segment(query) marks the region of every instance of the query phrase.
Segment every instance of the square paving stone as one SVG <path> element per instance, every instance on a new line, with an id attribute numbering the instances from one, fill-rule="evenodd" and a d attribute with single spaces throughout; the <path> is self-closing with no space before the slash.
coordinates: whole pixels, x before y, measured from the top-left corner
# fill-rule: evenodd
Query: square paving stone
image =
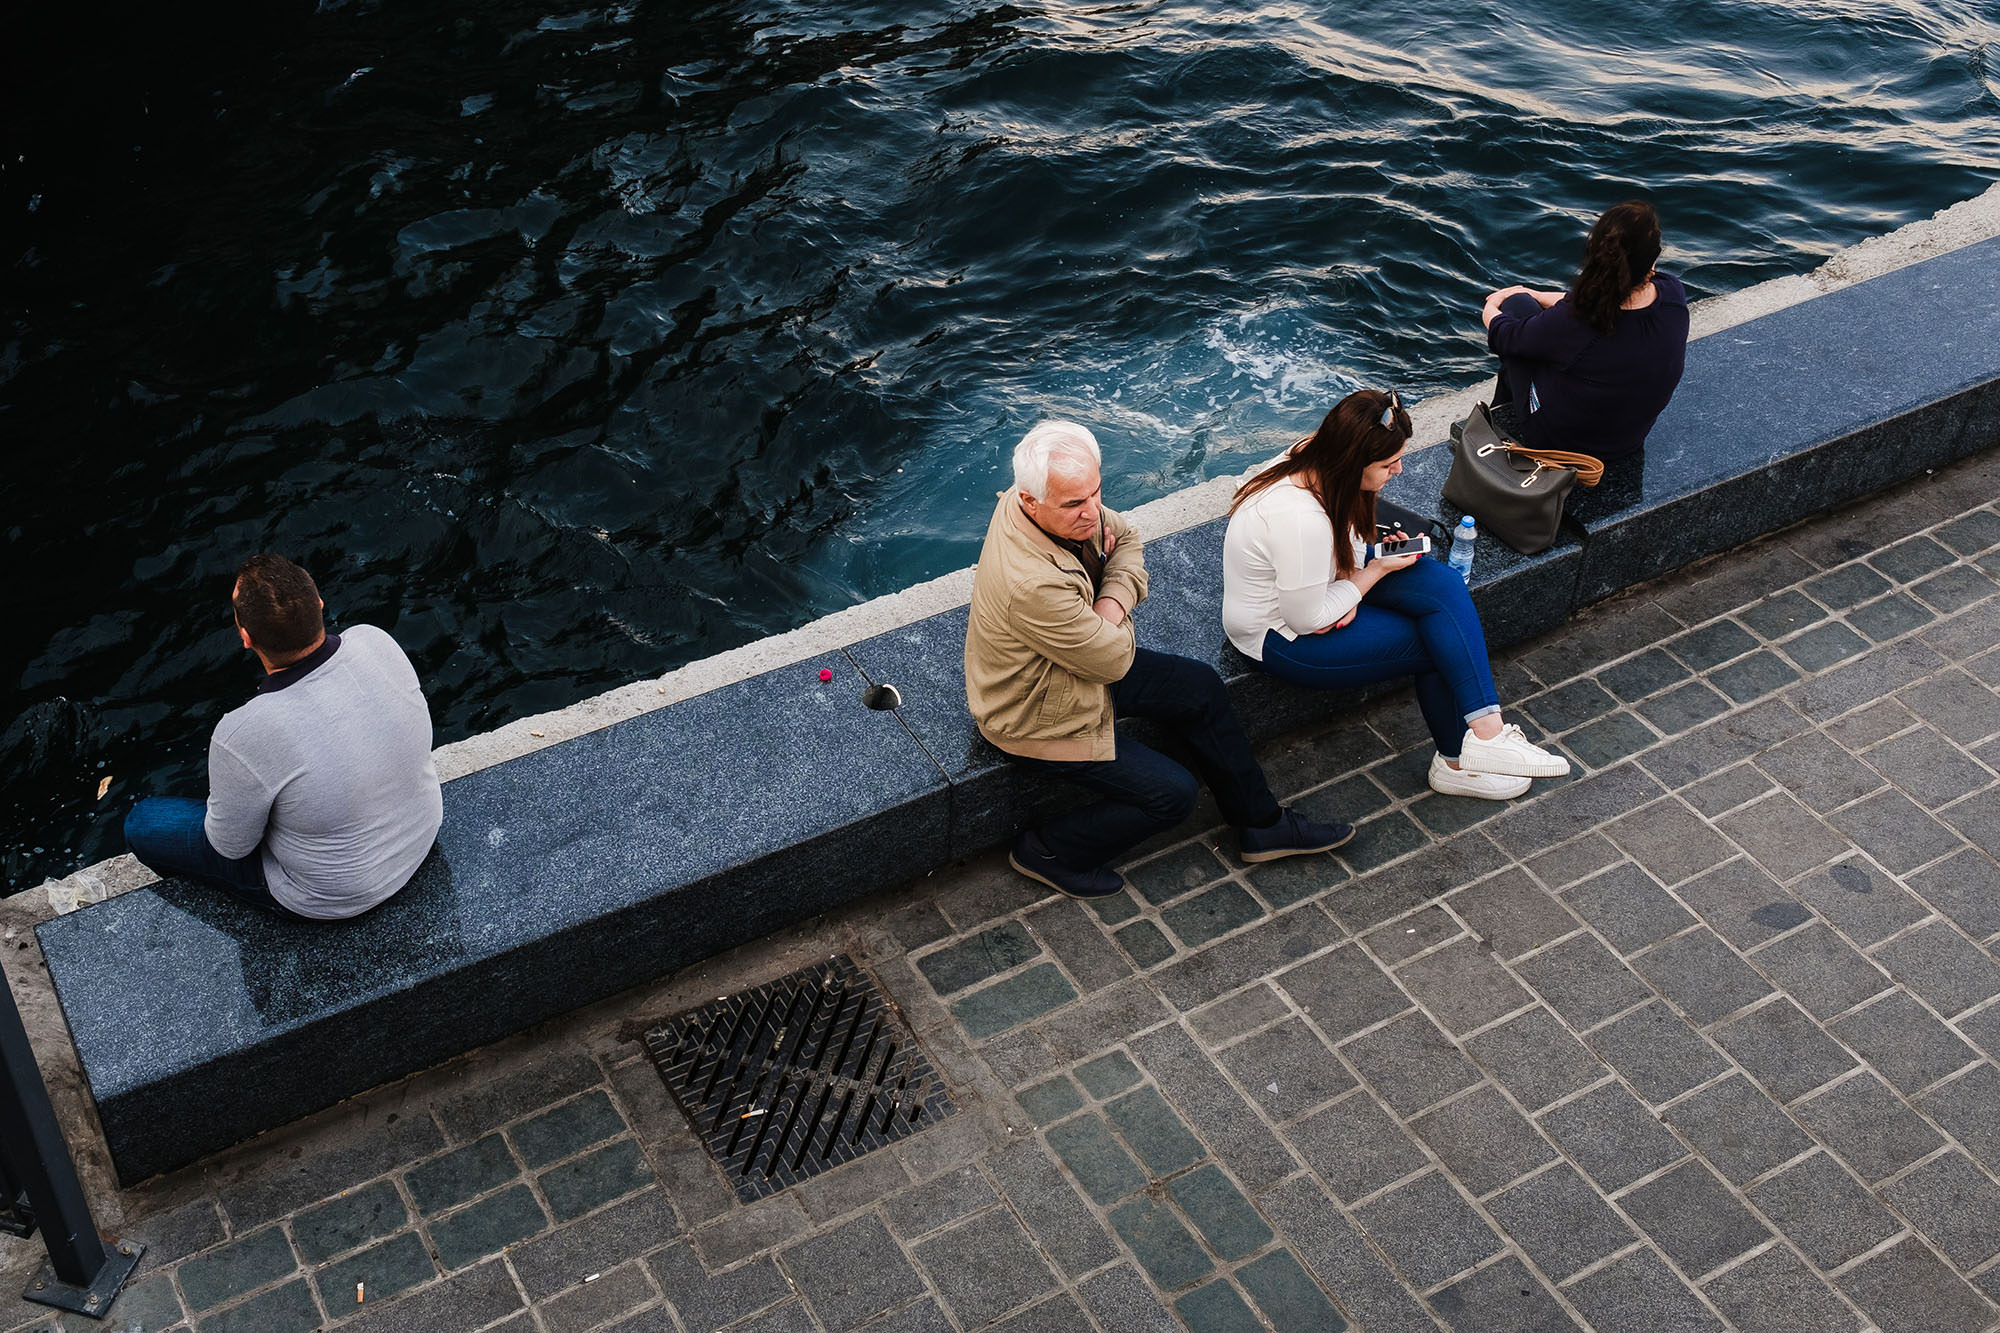
<path id="1" fill-rule="evenodd" d="M 1932 818 L 1900 791 L 1888 789 L 1827 817 L 1833 825 L 1892 873 L 1902 873 L 1943 856 L 1962 845 L 1957 835 Z"/>
<path id="2" fill-rule="evenodd" d="M 1461 1184 L 1480 1197 L 1555 1159 L 1557 1155 L 1545 1139 L 1492 1087 L 1483 1087 L 1415 1119 L 1410 1126 Z"/>
<path id="3" fill-rule="evenodd" d="M 1056 957 L 1081 989 L 1087 992 L 1100 990 L 1130 975 L 1133 968 L 1107 938 L 1102 922 L 1077 901 L 1059 897 L 1029 913 L 1026 922 Z"/>
<path id="4" fill-rule="evenodd" d="M 1918 723 L 1917 717 L 1895 699 L 1890 697 L 1827 725 L 1826 732 L 1849 751 L 1858 753 L 1883 740 Z"/>
<path id="5" fill-rule="evenodd" d="M 2000 1252 L 2000 1185 L 1961 1153 L 1953 1151 L 1920 1165 L 1882 1190 L 1886 1198 L 1933 1241 L 1961 1269 L 1974 1269 Z"/>
<path id="6" fill-rule="evenodd" d="M 2000 1070 L 1989 1064 L 1983 1064 L 1967 1074 L 1935 1089 L 1918 1099 L 1917 1104 L 1992 1172 L 2000 1173 Z"/>
<path id="7" fill-rule="evenodd" d="M 1655 743 L 1660 737 L 1636 717 L 1620 711 L 1571 733 L 1565 740 L 1566 748 L 1592 770 L 1607 768 Z"/>
<path id="8" fill-rule="evenodd" d="M 408 1213 L 392 1183 L 384 1180 L 296 1215 L 293 1221 L 293 1234 L 300 1254 L 310 1263 L 322 1263 L 333 1256 L 397 1231 L 408 1221 Z"/>
<path id="9" fill-rule="evenodd" d="M 1617 697 L 1628 702 L 1639 700 L 1686 679 L 1689 674 L 1687 669 L 1661 649 L 1650 649 L 1600 673 L 1599 680 Z"/>
<path id="10" fill-rule="evenodd" d="M 1928 907 L 1875 868 L 1857 859 L 1836 864 L 1795 884 L 1793 891 L 1861 947 L 1869 947 L 1931 915 Z"/>
<path id="11" fill-rule="evenodd" d="M 1220 1168 L 1211 1163 L 1177 1178 L 1168 1185 L 1170 1195 L 1218 1256 L 1227 1261 L 1240 1259 L 1259 1250 L 1273 1239 L 1270 1227 Z"/>
<path id="12" fill-rule="evenodd" d="M 1235 1276 L 1277 1333 L 1342 1333 L 1348 1325 L 1290 1251 L 1281 1248 L 1240 1268 Z"/>
<path id="13" fill-rule="evenodd" d="M 430 1222 L 430 1238 L 446 1271 L 462 1267 L 541 1231 L 547 1223 L 540 1206 L 526 1185 L 518 1185 L 466 1207 L 442 1220 Z"/>
<path id="14" fill-rule="evenodd" d="M 1387 808 L 1391 803 L 1391 796 L 1365 775 L 1357 774 L 1315 790 L 1293 803 L 1303 815 L 1326 822 L 1359 823 L 1366 816 Z"/>
<path id="15" fill-rule="evenodd" d="M 204 1319 L 200 1326 L 203 1333 L 312 1333 L 322 1327 L 317 1308 L 304 1281 L 294 1281 L 261 1294 L 227 1310 Z"/>
<path id="16" fill-rule="evenodd" d="M 1817 721 L 1828 721 L 1877 700 L 1931 674 L 1943 664 L 1938 652 L 1912 638 L 1892 644 L 1873 648 L 1837 667 L 1822 673 L 1794 688 L 1787 697 L 1803 714 Z"/>
<path id="17" fill-rule="evenodd" d="M 1592 833 L 1551 851 L 1536 856 L 1527 862 L 1527 867 L 1542 883 L 1555 890 L 1559 890 L 1621 859 L 1621 852 L 1600 835 Z"/>
<path id="18" fill-rule="evenodd" d="M 1763 637 L 1774 640 L 1782 638 L 1795 631 L 1825 618 L 1826 611 L 1795 589 L 1775 594 L 1739 613 L 1741 620 Z"/>
<path id="19" fill-rule="evenodd" d="M 1674 884 L 1733 855 L 1733 849 L 1704 822 L 1671 796 L 1637 811 L 1608 826 L 1607 833 L 1662 883 Z"/>
<path id="20" fill-rule="evenodd" d="M 1240 884 L 1229 881 L 1161 911 L 1162 919 L 1187 948 L 1196 948 L 1224 934 L 1261 918 L 1265 909 Z"/>
<path id="21" fill-rule="evenodd" d="M 1941 1013 L 1950 1016 L 2000 994 L 2000 967 L 1988 952 L 1971 943 L 1943 922 L 1932 922 L 1881 947 L 1874 956 L 1900 982 L 1932 1004 Z"/>
<path id="22" fill-rule="evenodd" d="M 1596 1330 L 1630 1329 L 1647 1333 L 1723 1333 L 1724 1326 L 1656 1255 L 1641 1249 L 1571 1285 L 1565 1292 Z"/>
<path id="23" fill-rule="evenodd" d="M 1807 582 L 1803 587 L 1811 596 L 1830 607 L 1842 609 L 1873 597 L 1891 587 L 1890 581 L 1866 565 L 1859 562 L 1843 566 Z"/>
<path id="24" fill-rule="evenodd" d="M 1864 1073 L 1839 1084 L 1794 1107 L 1794 1114 L 1865 1179 L 1872 1182 L 1883 1179 L 1940 1147 L 1944 1140 L 1874 1075 Z"/>
<path id="25" fill-rule="evenodd" d="M 626 1131 L 625 1122 L 603 1091 L 597 1090 L 516 1126 L 509 1133 L 524 1161 L 531 1167 L 538 1167 L 571 1155 Z"/>
<path id="26" fill-rule="evenodd" d="M 1507 807 L 1505 803 L 1477 798 L 1445 795 L 1433 793 L 1412 802 L 1408 810 L 1425 828 L 1438 837 L 1449 837 L 1503 813 Z"/>
<path id="27" fill-rule="evenodd" d="M 1044 1014 L 1077 998 L 1077 993 L 1053 964 L 1044 963 L 954 1001 L 950 1009 L 969 1036 L 976 1040 L 994 1035 Z"/>
<path id="28" fill-rule="evenodd" d="M 1637 706 L 1637 712 L 1664 735 L 1674 735 L 1728 711 L 1730 702 L 1703 682 L 1696 679 Z"/>
<path id="29" fill-rule="evenodd" d="M 1275 981 L 1311 1017 L 1314 1024 L 1334 1042 L 1411 1007 L 1408 997 L 1362 948 L 1349 944 L 1279 974 Z"/>
<path id="30" fill-rule="evenodd" d="M 1560 733 L 1589 721 L 1617 707 L 1617 701 L 1593 680 L 1581 679 L 1549 691 L 1520 705 L 1543 728 L 1550 733 Z"/>
<path id="31" fill-rule="evenodd" d="M 1849 844 L 1787 794 L 1781 792 L 1717 819 L 1716 825 L 1779 880 L 1789 880 L 1850 850 Z"/>
<path id="32" fill-rule="evenodd" d="M 1503 1242 L 1444 1176 L 1433 1171 L 1355 1210 L 1356 1219 L 1410 1284 L 1420 1290 L 1435 1285 L 1501 1251 Z"/>
<path id="33" fill-rule="evenodd" d="M 1971 744 L 2000 730 L 2000 700 L 1990 688 L 1961 671 L 1953 670 L 1899 691 L 1898 698 L 1947 737 L 1961 744 Z"/>
<path id="34" fill-rule="evenodd" d="M 1192 890 L 1214 882 L 1228 874 L 1228 867 L 1213 849 L 1200 842 L 1186 844 L 1139 864 L 1125 868 L 1122 872 L 1130 885 L 1150 902 L 1157 904 L 1168 902 Z"/>
<path id="35" fill-rule="evenodd" d="M 1887 641 L 1930 622 L 1934 617 L 1932 612 L 1914 599 L 1902 593 L 1895 593 L 1851 609 L 1846 614 L 1847 623 L 1878 643 Z"/>
<path id="36" fill-rule="evenodd" d="M 1540 1114 L 1540 1123 L 1570 1157 L 1606 1192 L 1620 1189 L 1686 1156 L 1687 1149 L 1621 1086 L 1613 1082 Z"/>
<path id="37" fill-rule="evenodd" d="M 544 1172 L 538 1179 L 544 1195 L 559 1222 L 577 1217 L 611 1200 L 656 1182 L 657 1178 L 639 1145 L 628 1138 Z"/>
<path id="38" fill-rule="evenodd" d="M 925 1284 L 879 1218 L 867 1214 L 791 1246 L 781 1254 L 783 1265 L 812 1311 L 830 1333 L 845 1333 L 877 1315 L 924 1294 Z"/>
<path id="39" fill-rule="evenodd" d="M 1778 1099 L 1786 1104 L 1856 1067 L 1852 1056 L 1787 999 L 1780 998 L 1716 1030 L 1715 1039 L 1736 1061 Z"/>
<path id="40" fill-rule="evenodd" d="M 1834 1269 L 1899 1232 L 1901 1224 L 1862 1183 L 1854 1179 L 1832 1156 L 1822 1152 L 1796 1163 L 1747 1191 L 1754 1205 L 1772 1220 L 1812 1262 L 1824 1269 Z"/>
<path id="41" fill-rule="evenodd" d="M 1994 581 L 1974 568 L 1962 565 L 1946 569 L 1916 585 L 1911 591 L 1920 599 L 1942 614 L 1954 613 L 1992 594 L 1995 589 Z"/>
<path id="42" fill-rule="evenodd" d="M 420 1209 L 427 1214 L 434 1214 L 507 1183 L 519 1175 L 520 1167 L 500 1135 L 495 1133 L 457 1150 L 413 1168 L 406 1175 L 406 1182 Z"/>
<path id="43" fill-rule="evenodd" d="M 1778 781 L 1814 811 L 1827 812 L 1872 792 L 1884 785 L 1881 777 L 1857 760 L 1824 733 L 1814 731 L 1797 736 L 1766 752 L 1756 760 L 1759 767 Z"/>
<path id="44" fill-rule="evenodd" d="M 914 1256 L 925 1267 L 946 1303 L 966 1327 L 976 1327 L 1055 1288 L 1056 1279 L 1019 1222 L 1006 1209 L 993 1209 L 913 1247 Z"/>
<path id="45" fill-rule="evenodd" d="M 1941 817 L 1969 841 L 1990 856 L 2000 855 L 2000 790 L 1988 788 L 1945 807 L 1939 812 Z M 2000 762 L 2000 741 L 1981 748 L 1981 756 L 1989 762 Z"/>
<path id="46" fill-rule="evenodd" d="M 1280 910 L 1319 896 L 1351 878 L 1347 867 L 1329 852 L 1309 855 L 1289 857 L 1252 866 L 1247 871 L 1251 887 L 1275 910 Z"/>
<path id="47" fill-rule="evenodd" d="M 1441 908 L 1433 906 L 1396 920 L 1363 936 L 1362 941 L 1371 953 L 1385 964 L 1392 967 L 1446 940 L 1465 934 L 1465 927 Z"/>
<path id="48" fill-rule="evenodd" d="M 1406 1117 L 1480 1080 L 1480 1072 L 1427 1017 L 1414 1012 L 1353 1040 L 1341 1048 L 1349 1061 L 1395 1111 Z"/>
<path id="49" fill-rule="evenodd" d="M 1264 1326 L 1226 1278 L 1219 1278 L 1181 1296 L 1175 1301 L 1175 1308 L 1188 1328 L 1198 1333 L 1260 1333 Z"/>
<path id="50" fill-rule="evenodd" d="M 1499 958 L 1511 958 L 1577 930 L 1579 922 L 1554 898 L 1536 885 L 1518 869 L 1510 869 L 1452 893 L 1445 901 L 1479 937 L 1492 945 Z"/>
<path id="51" fill-rule="evenodd" d="M 1522 1249 L 1552 1279 L 1559 1282 L 1638 1239 L 1627 1224 L 1575 1170 L 1566 1163 L 1517 1184 L 1487 1202 L 1488 1210 Z"/>
<path id="52" fill-rule="evenodd" d="M 1118 1258 L 1116 1248 L 1093 1211 L 1087 1207 L 1040 1144 L 1031 1140 L 1015 1143 L 985 1159 L 987 1168 L 1013 1207 L 1068 1277 L 1073 1278 Z"/>
<path id="53" fill-rule="evenodd" d="M 1396 973 L 1404 988 L 1455 1034 L 1477 1029 L 1532 1002 L 1528 993 L 1481 946 L 1463 939 L 1401 966 Z"/>
<path id="54" fill-rule="evenodd" d="M 1331 1050 L 1300 1020 L 1295 1018 L 1247 1038 L 1220 1054 L 1219 1060 L 1274 1121 L 1286 1121 L 1355 1087 L 1355 1081 Z"/>
<path id="55" fill-rule="evenodd" d="M 1355 837 L 1340 849 L 1339 855 L 1358 874 L 1371 871 L 1429 844 L 1429 835 L 1404 813 L 1394 812 L 1357 824 Z"/>
<path id="56" fill-rule="evenodd" d="M 1634 762 L 1627 762 L 1567 783 L 1560 799 L 1539 799 L 1516 805 L 1509 813 L 1489 826 L 1492 837 L 1504 848 L 1519 858 L 1534 855 L 1645 805 L 1663 794 L 1660 784 Z"/>
<path id="57" fill-rule="evenodd" d="M 1844 623 L 1832 622 L 1816 627 L 1781 645 L 1783 652 L 1805 672 L 1819 672 L 1868 650 L 1869 641 Z"/>
<path id="58" fill-rule="evenodd" d="M 1583 1030 L 1652 996 L 1653 991 L 1591 935 L 1579 935 L 1514 964 L 1517 971 L 1572 1027 Z"/>
<path id="59" fill-rule="evenodd" d="M 1744 1078 L 1734 1075 L 1671 1106 L 1664 1112 L 1666 1121 L 1691 1143 L 1706 1160 L 1732 1182 L 1739 1185 L 1809 1150 L 1814 1142 L 1776 1104 Z"/>
<path id="60" fill-rule="evenodd" d="M 1107 897 L 1088 900 L 1087 905 L 1098 919 L 1109 927 L 1131 919 L 1140 911 L 1140 907 L 1129 887 L 1124 891 Z"/>
<path id="61" fill-rule="evenodd" d="M 1547 1009 L 1538 1008 L 1467 1040 L 1467 1050 L 1531 1113 L 1594 1082 L 1609 1072 Z"/>
<path id="62" fill-rule="evenodd" d="M 1182 1116 L 1235 1176 L 1253 1191 L 1262 1190 L 1297 1169 L 1296 1161 L 1208 1056 L 1178 1026 L 1169 1025 L 1135 1039 L 1130 1049 Z"/>
<path id="63" fill-rule="evenodd" d="M 1738 858 L 1680 885 L 1676 891 L 1718 934 L 1745 950 L 1815 919 L 1809 909 L 1778 886 L 1762 868 L 1747 858 Z"/>
<path id="64" fill-rule="evenodd" d="M 1175 947 L 1151 920 L 1140 920 L 1118 930 L 1114 937 L 1140 969 L 1149 968 L 1174 956 Z"/>
<path id="65" fill-rule="evenodd" d="M 1981 1058 L 1977 1052 L 1905 991 L 1897 990 L 1830 1024 L 1828 1029 L 1859 1053 L 1894 1086 L 1906 1093 L 1914 1092 Z"/>
<path id="66" fill-rule="evenodd" d="M 1663 645 L 1695 671 L 1705 670 L 1758 647 L 1758 642 L 1748 631 L 1733 621 L 1723 620 L 1688 633 Z"/>
<path id="67" fill-rule="evenodd" d="M 1995 1307 L 1942 1263 L 1933 1253 L 1912 1236 L 1839 1276 L 1835 1284 L 1887 1333 L 1970 1333 L 1987 1328 L 1996 1315 Z"/>
<path id="68" fill-rule="evenodd" d="M 1586 1040 L 1595 1052 L 1625 1076 L 1642 1098 L 1656 1106 L 1728 1070 L 1730 1063 L 1666 1005 L 1656 1001 L 1590 1033 Z"/>
<path id="69" fill-rule="evenodd" d="M 1368 770 L 1368 776 L 1399 799 L 1417 795 L 1428 789 L 1427 776 L 1431 756 L 1435 751 L 1426 735 L 1422 744 Z"/>
<path id="70" fill-rule="evenodd" d="M 1570 908 L 1596 928 L 1619 952 L 1628 954 L 1644 948 L 1693 924 L 1694 919 L 1639 866 L 1624 862 L 1568 889 L 1562 896 Z"/>
<path id="71" fill-rule="evenodd" d="M 1106 1205 L 1146 1187 L 1148 1177 L 1119 1144 L 1104 1121 L 1093 1113 L 1058 1124 L 1046 1131 L 1050 1146 L 1070 1169 L 1085 1192 L 1099 1205 Z"/>
<path id="72" fill-rule="evenodd" d="M 1454 1333 L 1567 1333 L 1578 1327 L 1543 1283 L 1511 1255 L 1464 1278 L 1430 1296 L 1430 1303 Z M 1424 1333 L 1433 1326 L 1424 1324 Z"/>
<path id="73" fill-rule="evenodd" d="M 1099 1100 L 1107 1099 L 1138 1082 L 1142 1076 L 1129 1057 L 1121 1051 L 1115 1051 L 1079 1066 L 1075 1072 L 1078 1080 L 1092 1097 Z"/>
<path id="74" fill-rule="evenodd" d="M 1171 1291 L 1203 1278 L 1213 1271 L 1214 1264 L 1200 1244 L 1165 1203 L 1142 1195 L 1121 1205 L 1109 1214 L 1111 1224 L 1158 1287 Z"/>
<path id="75" fill-rule="evenodd" d="M 1205 1043 L 1219 1044 L 1290 1015 L 1289 1007 L 1268 984 L 1260 982 L 1245 990 L 1217 1001 L 1189 1015 L 1190 1026 Z"/>
<path id="76" fill-rule="evenodd" d="M 1954 562 L 1952 553 L 1927 536 L 1917 536 L 1895 544 L 1868 558 L 1870 564 L 1897 582 L 1910 582 Z"/>
<path id="77" fill-rule="evenodd" d="M 1744 704 L 1773 693 L 1799 679 L 1799 673 L 1774 652 L 1764 650 L 1708 672 L 1707 679 L 1737 704 Z"/>
<path id="78" fill-rule="evenodd" d="M 1301 1155 L 1342 1201 L 1350 1203 L 1426 1166 L 1429 1160 L 1405 1131 L 1364 1092 L 1341 1100 L 1293 1125 L 1285 1134 Z"/>
<path id="79" fill-rule="evenodd" d="M 272 1227 L 182 1262 L 177 1272 L 181 1287 L 191 1309 L 197 1313 L 214 1307 L 297 1270 L 298 1262 L 281 1229 Z"/>
<path id="80" fill-rule="evenodd" d="M 1704 1289 L 1712 1302 L 1745 1333 L 1852 1333 L 1859 1325 L 1858 1319 L 1825 1282 L 1784 1246 L 1774 1246 L 1710 1281 Z"/>
<path id="81" fill-rule="evenodd" d="M 1078 1291 L 1106 1333 L 1181 1333 L 1160 1298 L 1128 1260 L 1094 1276 L 1080 1286 Z"/>
<path id="82" fill-rule="evenodd" d="M 1634 958 L 1632 965 L 1700 1026 L 1712 1024 L 1773 992 L 1767 982 L 1707 928 L 1701 927 L 1663 943 Z"/>
<path id="83" fill-rule="evenodd" d="M 1938 529 L 1933 535 L 1935 539 L 1962 555 L 1975 554 L 2000 543 L 2000 516 L 1989 510 L 1981 509 L 1972 512 Z"/>
<path id="84" fill-rule="evenodd" d="M 1974 1014 L 1960 1015 L 1953 1021 L 1957 1029 L 1988 1054 L 1990 1058 L 2000 1059 L 2000 1033 L 2000 1005 L 1992 1005 Z"/>
<path id="85" fill-rule="evenodd" d="M 1753 765 L 1745 763 L 1724 770 L 1683 790 L 1681 795 L 1698 813 L 1710 818 L 1747 803 L 1772 789 L 1773 783 Z"/>
<path id="86" fill-rule="evenodd" d="M 966 1165 L 926 1183 L 903 1190 L 885 1202 L 885 1212 L 890 1225 L 900 1236 L 909 1237 L 924 1234 L 955 1221 L 997 1201 L 997 1196 L 974 1166 Z"/>
<path id="87" fill-rule="evenodd" d="M 1193 1011 L 1250 984 L 1268 980 L 1278 972 L 1340 941 L 1345 933 L 1321 908 L 1309 904 L 1286 912 L 1240 933 L 1216 942 L 1165 969 L 1153 983 L 1159 993 L 1180 1011 Z"/>
<path id="88" fill-rule="evenodd" d="M 1765 1242 L 1772 1235 L 1703 1161 L 1689 1161 L 1622 1196 L 1621 1207 L 1685 1272 L 1697 1277 Z"/>
<path id="89" fill-rule="evenodd" d="M 397 1294 L 437 1276 L 437 1269 L 419 1236 L 410 1231 L 319 1269 L 313 1277 L 328 1310 L 341 1311 L 354 1304 L 357 1284 L 364 1284 L 365 1296 L 370 1300 L 387 1300 Z"/>
<path id="90" fill-rule="evenodd" d="M 1142 1087 L 1105 1106 L 1106 1114 L 1154 1177 L 1163 1178 L 1202 1159 L 1207 1153 L 1155 1088 Z"/>
<path id="91" fill-rule="evenodd" d="M 1059 1076 L 1015 1094 L 1023 1110 L 1039 1125 L 1049 1125 L 1083 1106 L 1083 1095 L 1066 1076 Z"/>
<path id="92" fill-rule="evenodd" d="M 1927 725 L 1891 739 L 1864 753 L 1869 765 L 1926 808 L 1934 809 L 1990 785 L 1994 779 L 1989 771 Z"/>

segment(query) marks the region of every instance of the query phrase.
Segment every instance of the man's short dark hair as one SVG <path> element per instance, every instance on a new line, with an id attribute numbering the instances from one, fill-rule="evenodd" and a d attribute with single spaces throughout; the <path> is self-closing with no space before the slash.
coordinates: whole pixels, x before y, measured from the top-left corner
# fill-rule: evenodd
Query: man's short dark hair
<path id="1" fill-rule="evenodd" d="M 281 658 L 300 654 L 311 648 L 324 632 L 321 600 L 314 582 L 306 571 L 284 557 L 273 554 L 257 554 L 244 561 L 238 570 L 233 602 L 236 621 L 248 633 L 253 645 L 269 656 Z"/>

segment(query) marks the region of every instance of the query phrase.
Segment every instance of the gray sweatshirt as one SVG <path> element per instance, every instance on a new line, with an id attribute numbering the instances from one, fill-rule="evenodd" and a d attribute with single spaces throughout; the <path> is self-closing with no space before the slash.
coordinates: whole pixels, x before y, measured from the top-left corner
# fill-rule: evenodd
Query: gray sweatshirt
<path id="1" fill-rule="evenodd" d="M 304 916 L 325 919 L 354 916 L 384 901 L 407 882 L 434 843 L 442 818 L 441 787 L 431 755 L 432 727 L 425 699 L 412 665 L 390 635 L 374 627 L 359 624 L 343 632 L 331 656 L 294 679 L 281 672 L 267 680 L 266 690 L 220 720 L 211 739 L 205 832 L 219 853 L 237 859 L 260 849 L 268 887 L 279 903 Z"/>

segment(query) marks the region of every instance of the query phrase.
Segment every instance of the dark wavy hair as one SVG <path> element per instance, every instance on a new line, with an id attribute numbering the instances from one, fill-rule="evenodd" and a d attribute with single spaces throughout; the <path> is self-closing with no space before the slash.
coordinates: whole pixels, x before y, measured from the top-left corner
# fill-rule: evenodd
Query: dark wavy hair
<path id="1" fill-rule="evenodd" d="M 307 571 L 282 556 L 267 553 L 251 556 L 240 565 L 232 598 L 236 622 L 247 632 L 253 645 L 274 658 L 282 659 L 297 656 L 312 648 L 325 631 L 319 593 Z"/>
<path id="2" fill-rule="evenodd" d="M 1329 411 L 1316 431 L 1293 446 L 1284 457 L 1246 481 L 1232 500 L 1231 513 L 1257 493 L 1285 479 L 1299 477 L 1325 510 L 1335 532 L 1334 553 L 1338 577 L 1350 577 L 1354 572 L 1351 537 L 1358 535 L 1373 541 L 1376 513 L 1376 493 L 1362 490 L 1360 483 L 1365 468 L 1394 456 L 1411 438 L 1413 430 L 1409 413 L 1397 403 L 1386 427 L 1381 419 L 1394 400 L 1388 392 L 1362 389 L 1345 397 Z"/>
<path id="3" fill-rule="evenodd" d="M 1610 333 L 1623 302 L 1648 278 L 1661 252 L 1661 232 L 1655 208 L 1642 201 L 1624 201 L 1607 210 L 1590 229 L 1583 264 L 1569 295 L 1572 306 L 1582 320 L 1602 335 Z"/>

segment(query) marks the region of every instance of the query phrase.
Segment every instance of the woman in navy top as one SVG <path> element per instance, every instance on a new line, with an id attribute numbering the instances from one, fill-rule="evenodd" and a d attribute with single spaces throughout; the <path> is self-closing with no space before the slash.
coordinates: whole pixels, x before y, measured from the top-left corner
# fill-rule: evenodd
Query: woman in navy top
<path id="1" fill-rule="evenodd" d="M 1496 417 L 1528 446 L 1579 451 L 1608 461 L 1638 454 L 1656 418 L 1666 406 L 1683 372 L 1689 325 L 1686 291 L 1679 280 L 1654 269 L 1662 247 L 1658 217 L 1649 203 L 1620 202 L 1600 217 L 1589 234 L 1583 265 L 1570 293 L 1536 291 L 1517 285 L 1489 294 L 1482 313 L 1490 348 L 1502 361 L 1495 396 Z"/>

